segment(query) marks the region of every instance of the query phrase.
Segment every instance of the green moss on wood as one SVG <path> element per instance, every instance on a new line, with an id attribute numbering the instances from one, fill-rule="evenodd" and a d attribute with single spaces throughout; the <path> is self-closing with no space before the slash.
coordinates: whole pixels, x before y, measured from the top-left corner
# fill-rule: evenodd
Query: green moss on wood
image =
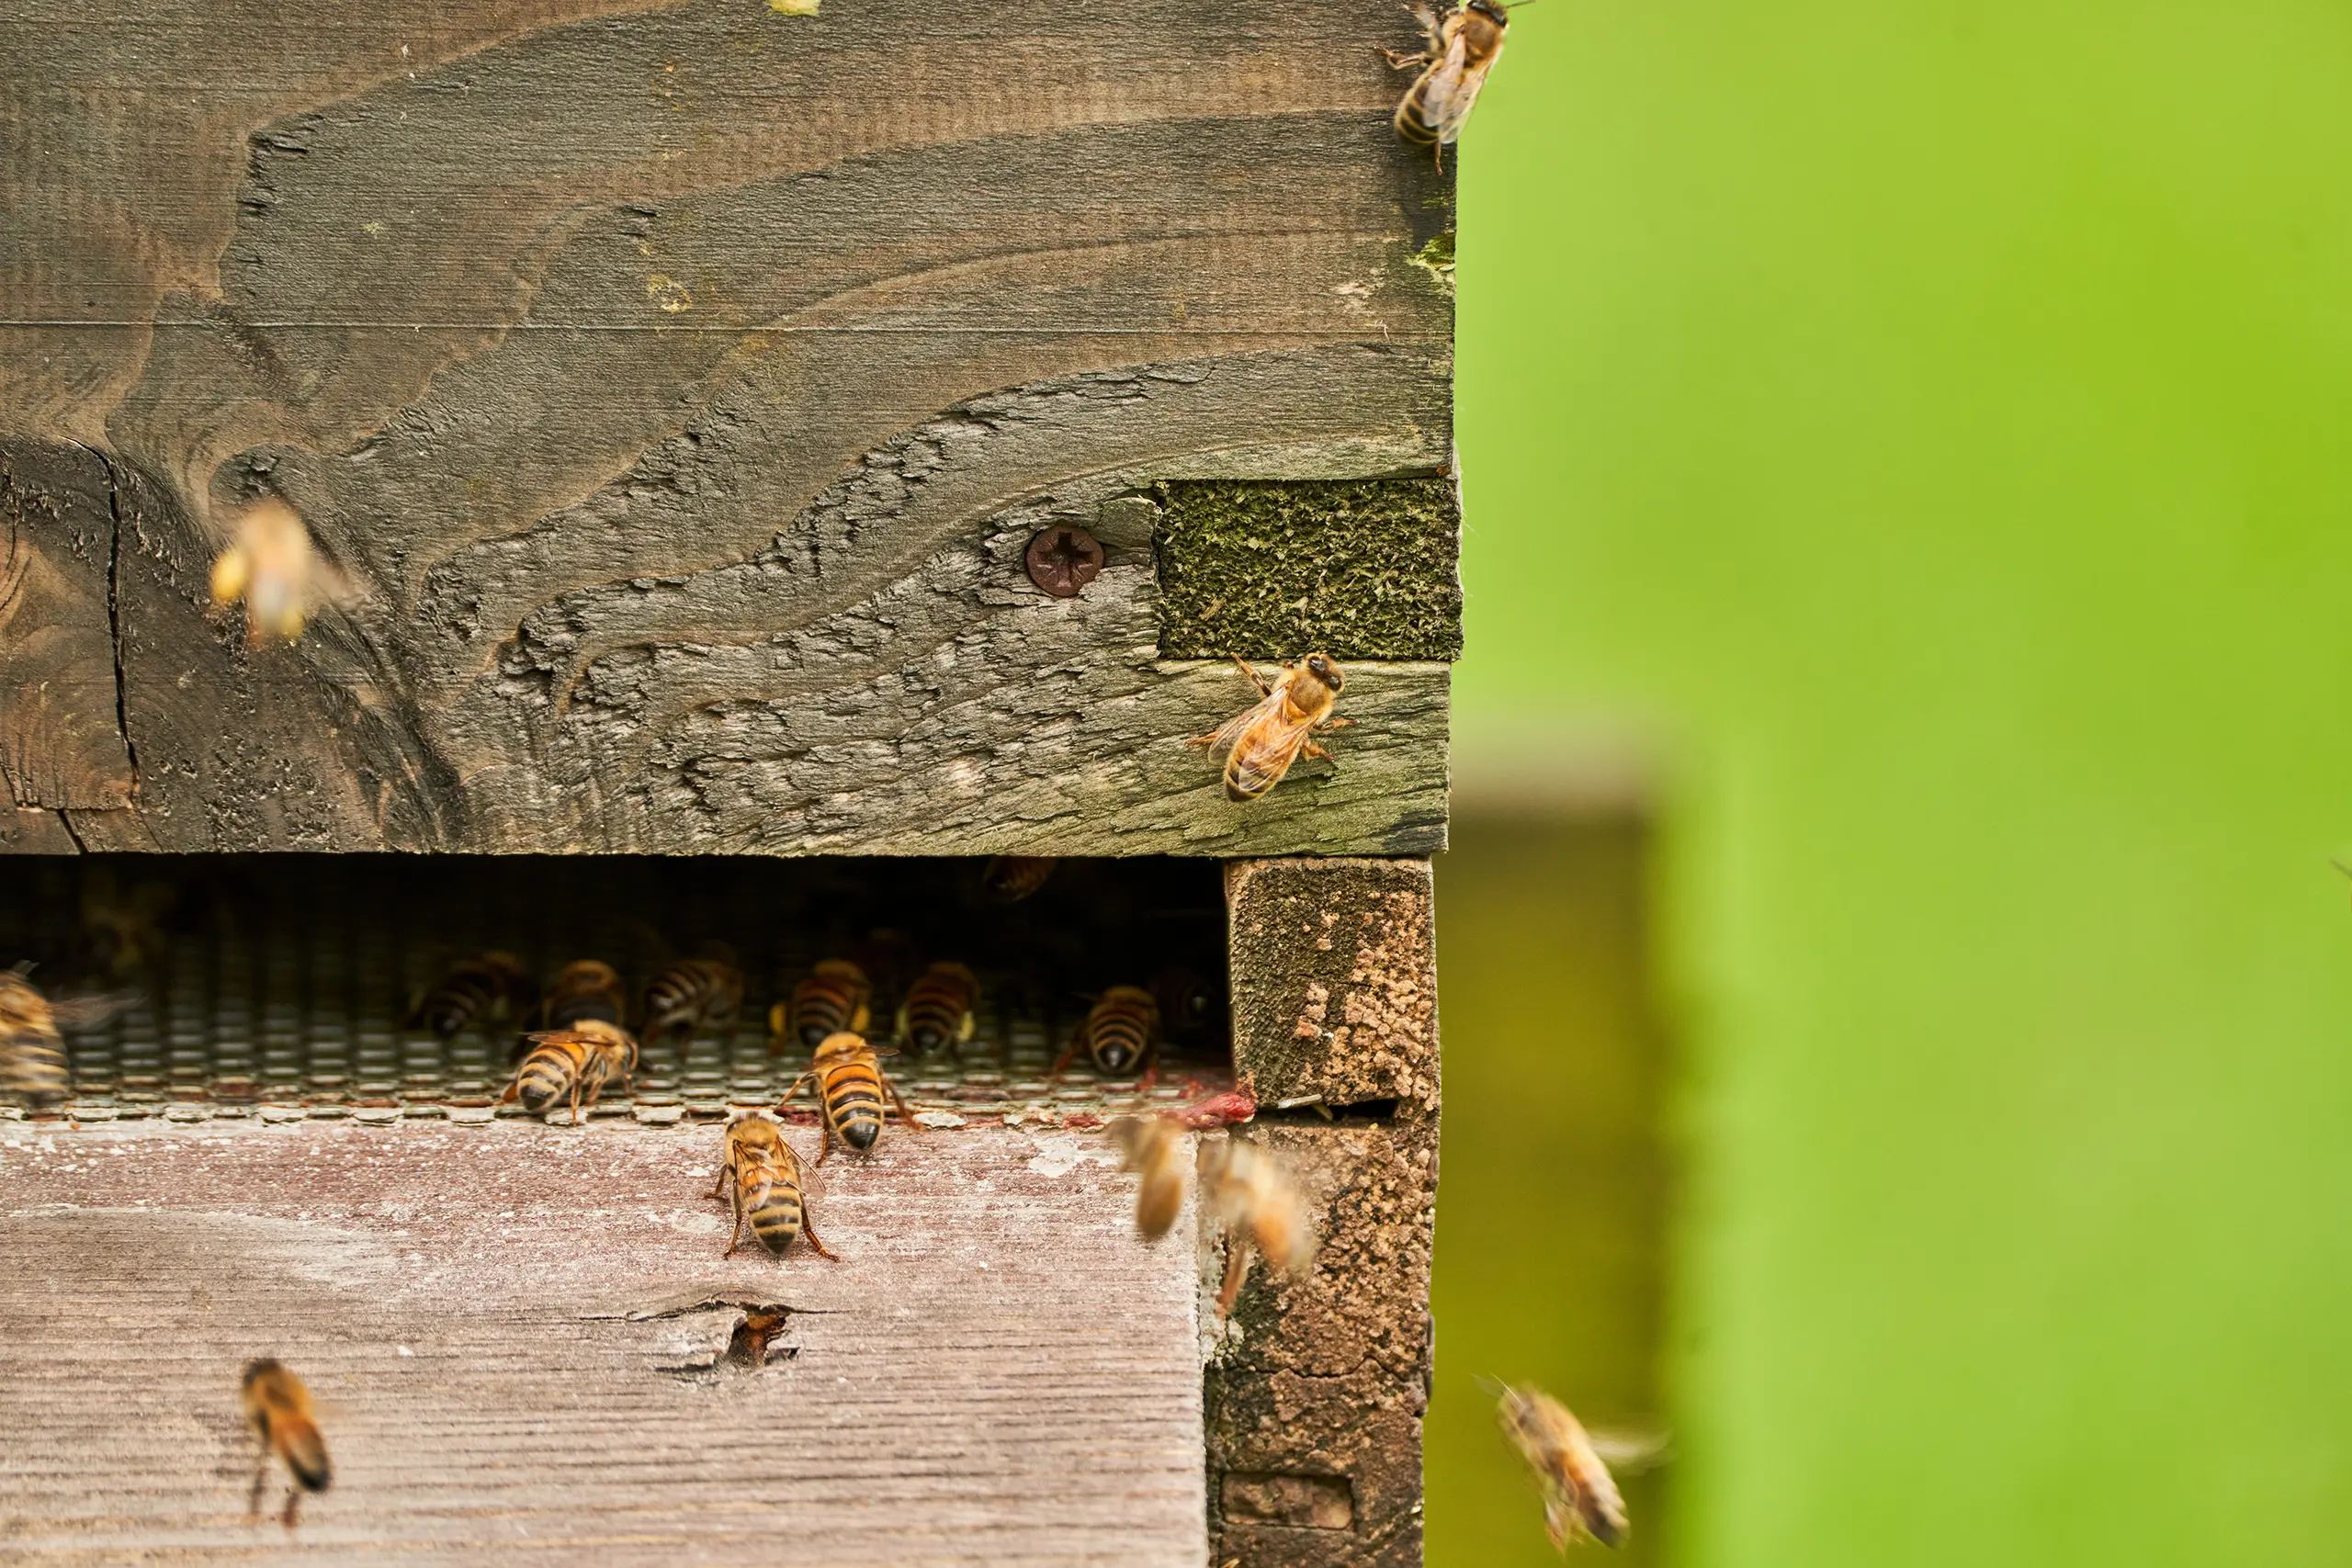
<path id="1" fill-rule="evenodd" d="M 1340 660 L 1452 660 L 1460 652 L 1459 517 L 1453 484 L 1443 478 L 1359 481 L 1171 481 L 1159 487 L 1163 511 L 1155 536 L 1162 658 L 1207 658 L 1232 654 L 1266 661 L 1320 649 Z"/>

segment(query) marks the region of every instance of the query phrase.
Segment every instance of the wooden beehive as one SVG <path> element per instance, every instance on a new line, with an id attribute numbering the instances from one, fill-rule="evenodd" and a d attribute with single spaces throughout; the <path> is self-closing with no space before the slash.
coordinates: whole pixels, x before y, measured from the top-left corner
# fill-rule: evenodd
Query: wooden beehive
<path id="1" fill-rule="evenodd" d="M 1451 423 L 1452 179 L 1388 128 L 1411 17 L 1382 0 L 1065 11 L 883 1 L 479 4 L 299 14 L 249 1 L 106 13 L 36 1 L 0 19 L 0 937 L 61 945 L 96 854 L 107 876 L 244 890 L 175 950 L 148 1004 L 74 1045 L 75 1099 L 0 1124 L 0 1408 L 11 1548 L 65 1561 L 182 1561 L 282 1545 L 246 1524 L 235 1366 L 281 1353 L 339 1406 L 342 1476 L 297 1540 L 356 1562 L 424 1553 L 537 1562 L 551 1545 L 612 1562 L 1417 1562 L 1438 1089 L 1428 856 L 1444 844 L 1448 661 L 1459 648 Z M 778 1066 L 754 1036 L 698 1043 L 577 1132 L 490 1113 L 494 1065 L 401 1035 L 393 994 L 457 947 L 530 922 L 546 947 L 743 932 L 773 981 L 853 926 L 988 948 L 994 1055 L 912 1077 L 933 1129 L 828 1176 L 816 1202 L 842 1264 L 717 1257 L 716 1117 L 772 1092 Z M 1202 942 L 1226 974 L 1231 1037 L 1184 1064 L 1199 1084 L 1239 1079 L 1306 1176 L 1326 1242 L 1310 1280 L 1250 1285 L 1230 1326 L 1212 1321 L 1194 1247 L 1138 1244 L 1099 1118 L 1148 1100 L 1125 1084 L 1039 1084 L 1074 993 Z M 1346 665 L 1348 729 L 1261 802 L 1227 802 L 1193 737 L 1255 696 L 1227 656 L 1266 663 L 1322 648 Z M 293 643 L 250 648 L 207 587 L 232 518 L 264 495 L 289 504 L 351 588 Z M 1083 856 L 1058 892 L 1013 915 L 969 900 L 970 864 L 861 857 Z M 1030 547 L 1076 530 L 1097 543 L 1101 572 L 1065 598 L 1032 577 Z M 728 1350 L 747 1301 L 789 1307 L 785 1355 L 752 1370 Z"/>

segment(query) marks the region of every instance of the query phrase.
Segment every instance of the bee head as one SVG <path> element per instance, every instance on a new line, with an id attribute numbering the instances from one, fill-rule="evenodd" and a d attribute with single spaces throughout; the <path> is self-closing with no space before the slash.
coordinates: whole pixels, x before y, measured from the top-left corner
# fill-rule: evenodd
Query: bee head
<path id="1" fill-rule="evenodd" d="M 1307 671 L 1335 693 L 1343 687 L 1343 676 L 1338 666 L 1330 660 L 1327 655 L 1317 653 L 1308 656 L 1305 662 Z"/>
<path id="2" fill-rule="evenodd" d="M 1507 6 L 1493 0 L 1468 0 L 1463 7 L 1464 11 L 1476 13 L 1501 27 L 1508 26 Z"/>

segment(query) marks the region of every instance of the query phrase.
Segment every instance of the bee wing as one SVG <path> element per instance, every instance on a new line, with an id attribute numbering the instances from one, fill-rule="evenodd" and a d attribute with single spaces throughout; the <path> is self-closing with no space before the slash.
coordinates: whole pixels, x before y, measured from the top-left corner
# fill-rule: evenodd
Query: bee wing
<path id="1" fill-rule="evenodd" d="M 1454 142 L 1469 116 L 1487 73 L 1486 67 L 1472 69 L 1465 63 L 1466 44 L 1461 32 L 1457 31 L 1447 50 L 1443 60 L 1430 71 L 1422 96 L 1425 121 L 1440 142 Z"/>
<path id="2" fill-rule="evenodd" d="M 1595 1453 L 1614 1472 L 1626 1474 L 1638 1473 L 1672 1462 L 1671 1435 L 1662 1428 L 1637 1428 L 1590 1429 L 1587 1435 Z"/>
<path id="3" fill-rule="evenodd" d="M 1278 783 L 1296 759 L 1307 740 L 1312 723 L 1286 713 L 1281 693 L 1263 701 L 1250 716 L 1254 720 L 1237 739 L 1227 767 L 1227 781 L 1234 791 L 1249 797 L 1263 794 Z"/>
<path id="4" fill-rule="evenodd" d="M 131 992 L 108 992 L 77 996 L 55 999 L 51 1003 L 52 1018 L 60 1030 L 74 1030 L 94 1028 L 105 1024 L 135 1003 L 138 995 Z"/>
<path id="5" fill-rule="evenodd" d="M 1282 690 L 1278 686 L 1276 691 L 1261 697 L 1259 701 L 1224 723 L 1204 739 L 1204 742 L 1213 749 L 1235 739 L 1267 715 L 1278 711 L 1282 705 Z"/>

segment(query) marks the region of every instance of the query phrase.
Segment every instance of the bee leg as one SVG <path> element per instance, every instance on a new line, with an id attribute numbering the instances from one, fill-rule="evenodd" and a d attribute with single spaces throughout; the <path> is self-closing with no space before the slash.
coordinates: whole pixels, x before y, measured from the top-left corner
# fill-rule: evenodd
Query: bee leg
<path id="1" fill-rule="evenodd" d="M 821 1134 L 820 1152 L 816 1163 L 821 1166 L 830 1156 L 833 1143 L 833 1129 L 830 1114 L 821 1114 L 820 1122 Z"/>
<path id="2" fill-rule="evenodd" d="M 1330 753 L 1324 748 L 1316 742 L 1309 740 L 1303 743 L 1302 754 L 1310 759 L 1325 761 L 1333 761 Z"/>
<path id="3" fill-rule="evenodd" d="M 727 1164 L 722 1164 L 722 1168 L 713 1188 L 706 1196 L 706 1201 L 713 1201 L 719 1198 L 727 1186 L 730 1171 Z"/>
<path id="4" fill-rule="evenodd" d="M 1233 656 L 1234 661 L 1257 687 L 1262 695 L 1272 694 L 1272 688 L 1250 664 L 1237 656 Z"/>
<path id="5" fill-rule="evenodd" d="M 803 1084 L 808 1082 L 811 1074 L 804 1071 L 793 1083 L 780 1099 L 775 1108 L 776 1112 L 780 1115 L 786 1106 L 798 1092 Z"/>
<path id="6" fill-rule="evenodd" d="M 257 1465 L 249 1497 L 248 1522 L 254 1522 L 258 1519 L 262 1495 L 266 1483 L 269 1451 L 265 1438 L 263 1451 Z"/>
<path id="7" fill-rule="evenodd" d="M 502 1104 L 514 1102 L 519 1096 L 520 1075 L 517 1075 L 510 1083 L 497 1103 Z"/>
<path id="8" fill-rule="evenodd" d="M 301 1487 L 289 1483 L 288 1495 L 281 1517 L 282 1527 L 290 1531 L 296 1528 Z"/>
<path id="9" fill-rule="evenodd" d="M 910 1132 L 919 1133 L 924 1130 L 914 1119 L 892 1081 L 886 1077 L 882 1078 L 883 1086 L 901 1118 Z"/>
<path id="10" fill-rule="evenodd" d="M 1218 1314 L 1220 1317 L 1229 1315 L 1247 1273 L 1250 1258 L 1250 1243 L 1246 1234 L 1236 1234 L 1228 1241 L 1227 1267 L 1218 1300 Z"/>
<path id="11" fill-rule="evenodd" d="M 1156 1047 L 1149 1055 L 1146 1068 L 1139 1080 L 1138 1089 L 1140 1092 L 1148 1093 L 1156 1086 L 1160 1075 L 1160 1066 Z"/>
<path id="12" fill-rule="evenodd" d="M 729 1188 L 730 1213 L 732 1216 L 729 1242 L 721 1256 L 723 1259 L 731 1257 L 737 1249 L 743 1221 L 740 1185 Z"/>
<path id="13" fill-rule="evenodd" d="M 804 1195 L 803 1217 L 800 1234 L 818 1255 L 831 1260 L 839 1261 L 838 1257 L 828 1250 L 818 1237 L 808 1219 L 806 1200 Z"/>
<path id="14" fill-rule="evenodd" d="M 1375 45 L 1375 51 L 1384 55 L 1392 68 L 1398 70 L 1419 70 L 1426 67 L 1428 61 L 1426 53 L 1400 51 Z"/>
<path id="15" fill-rule="evenodd" d="M 1359 720 L 1352 717 L 1343 717 L 1335 716 L 1327 719 L 1320 728 L 1327 730 L 1355 727 Z"/>

